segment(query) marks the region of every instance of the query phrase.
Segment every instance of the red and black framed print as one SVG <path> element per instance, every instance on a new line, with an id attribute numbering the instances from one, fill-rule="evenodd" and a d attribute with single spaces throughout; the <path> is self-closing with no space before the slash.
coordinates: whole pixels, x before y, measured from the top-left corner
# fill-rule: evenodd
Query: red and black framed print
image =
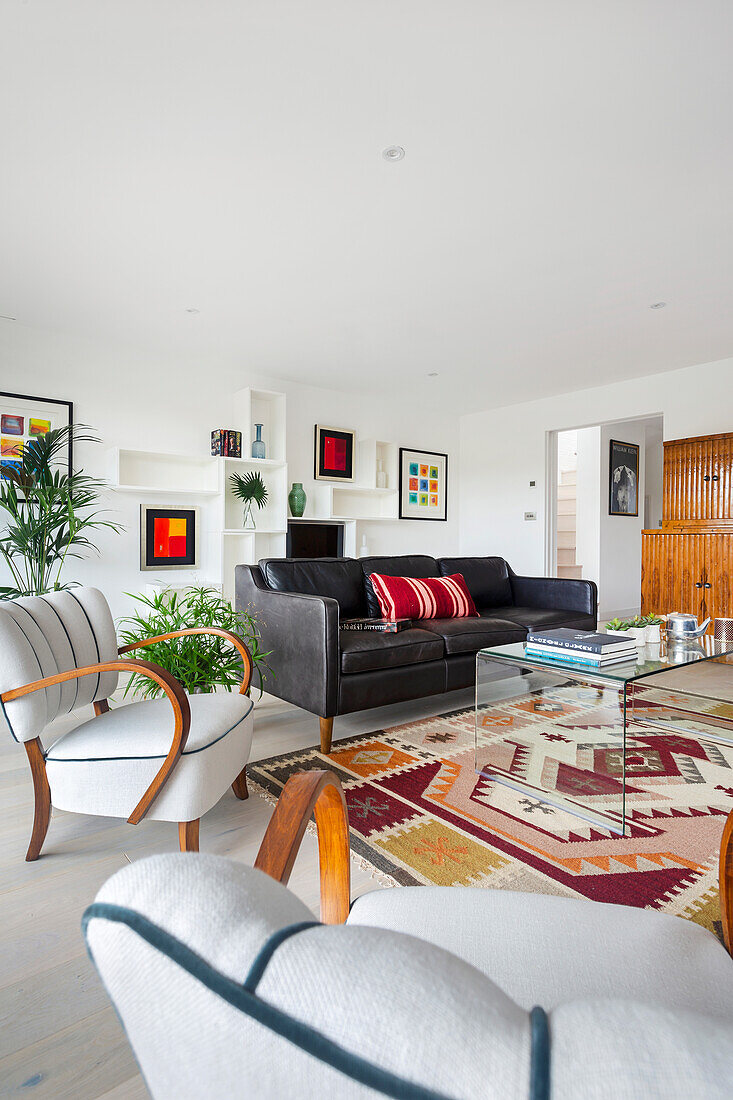
<path id="1" fill-rule="evenodd" d="M 408 519 L 442 521 L 447 521 L 447 470 L 448 458 L 447 454 L 419 450 L 401 447 L 399 453 L 399 519 Z"/>
<path id="2" fill-rule="evenodd" d="M 198 564 L 199 530 L 199 508 L 162 508 L 143 505 L 141 507 L 141 570 L 151 570 L 196 568 Z"/>
<path id="3" fill-rule="evenodd" d="M 354 481 L 355 432 L 349 430 L 330 428 L 316 424 L 314 454 L 315 476 L 316 480 Z"/>

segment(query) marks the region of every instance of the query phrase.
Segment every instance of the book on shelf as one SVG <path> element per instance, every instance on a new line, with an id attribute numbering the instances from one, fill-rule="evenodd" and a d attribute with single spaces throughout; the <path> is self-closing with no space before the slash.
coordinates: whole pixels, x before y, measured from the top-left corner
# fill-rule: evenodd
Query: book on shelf
<path id="1" fill-rule="evenodd" d="M 368 631 L 386 633 L 397 633 L 412 627 L 412 620 L 405 618 L 394 619 L 382 618 L 365 618 L 344 619 L 339 626 L 345 630 Z"/>
<path id="2" fill-rule="evenodd" d="M 601 656 L 582 651 L 577 651 L 548 647 L 535 647 L 528 645 L 525 648 L 525 654 L 529 657 L 533 657 L 558 662 L 562 661 L 568 663 L 585 665 L 591 667 L 601 668 L 606 666 L 636 661 L 638 650 L 634 647 L 626 651 L 609 655 Z"/>
<path id="3" fill-rule="evenodd" d="M 612 635 L 591 631 L 581 631 L 568 628 L 555 628 L 557 629 L 530 631 L 527 636 L 527 643 L 539 644 L 560 649 L 566 649 L 604 655 L 611 653 L 625 651 L 635 646 L 635 639 L 630 635 Z"/>
<path id="4" fill-rule="evenodd" d="M 242 445 L 242 432 L 228 429 L 217 429 L 211 432 L 211 452 L 212 456 L 238 458 L 242 457 L 241 447 Z"/>

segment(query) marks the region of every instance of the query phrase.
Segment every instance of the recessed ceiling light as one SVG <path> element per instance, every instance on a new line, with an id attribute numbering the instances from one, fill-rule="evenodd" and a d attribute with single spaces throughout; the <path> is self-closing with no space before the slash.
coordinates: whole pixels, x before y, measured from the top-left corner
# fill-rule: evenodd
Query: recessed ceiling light
<path id="1" fill-rule="evenodd" d="M 432 371 L 434 372 L 428 372 L 428 377 L 433 378 L 438 377 L 438 372 L 436 371 Z"/>
<path id="2" fill-rule="evenodd" d="M 189 314 L 199 314 L 200 312 L 201 311 L 197 308 L 193 307 L 185 308 L 185 312 Z"/>
<path id="3" fill-rule="evenodd" d="M 403 147 L 397 145 L 393 145 L 386 148 L 382 151 L 382 155 L 385 160 L 392 162 L 402 160 L 405 156 L 405 151 Z"/>
<path id="4" fill-rule="evenodd" d="M 661 301 L 654 303 L 650 306 L 651 309 L 658 310 L 666 307 L 666 302 Z"/>

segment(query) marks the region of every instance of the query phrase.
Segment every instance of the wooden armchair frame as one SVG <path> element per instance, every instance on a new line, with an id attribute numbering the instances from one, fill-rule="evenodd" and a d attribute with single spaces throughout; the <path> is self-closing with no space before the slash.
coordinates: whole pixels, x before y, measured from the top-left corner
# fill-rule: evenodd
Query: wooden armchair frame
<path id="1" fill-rule="evenodd" d="M 128 672 L 140 675 L 158 683 L 171 703 L 174 717 L 174 727 L 171 745 L 163 763 L 127 820 L 131 824 L 138 824 L 144 817 L 164 787 L 184 750 L 190 728 L 190 706 L 182 684 L 156 663 L 135 659 L 118 659 L 110 662 L 101 662 L 55 674 L 7 691 L 0 696 L 0 702 L 7 703 L 39 690 L 88 675 L 104 672 Z M 46 770 L 45 755 L 40 737 L 24 742 L 32 774 L 35 804 L 33 829 L 25 861 L 33 861 L 38 858 L 49 826 L 51 813 L 51 793 Z M 250 687 L 253 665 L 250 653 L 242 639 L 233 633 L 216 627 L 184 629 L 143 640 L 120 648 L 117 653 L 122 654 L 179 636 L 202 634 L 216 634 L 229 640 L 242 657 L 244 670 L 239 693 L 246 694 Z M 182 851 L 198 850 L 199 819 L 179 823 L 179 842 Z M 237 799 L 248 798 L 245 767 L 231 784 Z M 104 699 L 94 702 L 94 711 L 97 716 L 109 711 L 108 701 Z"/>
<path id="2" fill-rule="evenodd" d="M 339 779 L 330 771 L 318 770 L 299 773 L 291 777 L 284 786 L 255 861 L 255 866 L 283 884 L 287 884 L 310 817 L 314 814 L 318 834 L 321 906 L 321 920 L 328 924 L 343 924 L 348 917 L 350 902 L 350 862 L 348 814 L 344 794 Z"/>

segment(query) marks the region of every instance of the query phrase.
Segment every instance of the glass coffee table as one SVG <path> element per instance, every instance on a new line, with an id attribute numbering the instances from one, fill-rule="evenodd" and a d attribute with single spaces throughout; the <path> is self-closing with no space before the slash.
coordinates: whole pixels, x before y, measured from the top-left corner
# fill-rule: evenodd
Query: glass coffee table
<path id="1" fill-rule="evenodd" d="M 733 645 L 707 637 L 696 643 L 649 646 L 637 651 L 637 660 L 597 669 L 559 657 L 546 659 L 528 655 L 522 642 L 479 650 L 476 661 L 475 739 L 475 771 L 484 779 L 511 787 L 525 795 L 528 808 L 543 813 L 542 806 L 556 807 L 624 836 L 627 830 L 627 804 L 644 799 L 644 790 L 634 786 L 634 775 L 646 784 L 669 780 L 673 759 L 687 759 L 693 741 L 733 744 Z"/>

